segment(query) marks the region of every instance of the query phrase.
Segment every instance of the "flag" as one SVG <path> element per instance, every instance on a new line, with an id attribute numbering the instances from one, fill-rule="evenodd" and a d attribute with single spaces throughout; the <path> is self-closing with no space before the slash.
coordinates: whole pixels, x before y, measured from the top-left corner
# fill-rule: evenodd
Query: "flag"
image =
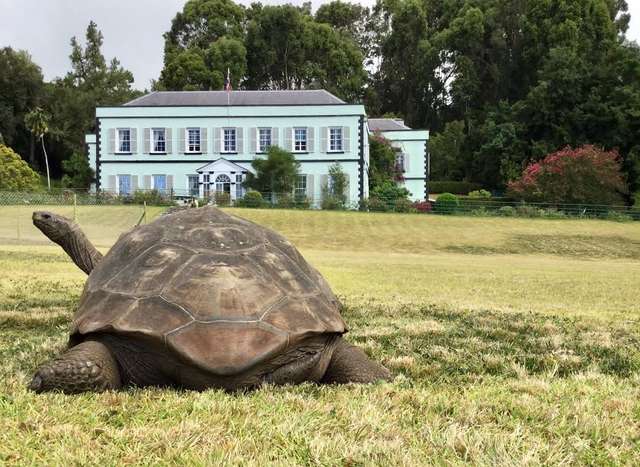
<path id="1" fill-rule="evenodd" d="M 232 91 L 232 87 L 230 79 L 230 71 L 228 67 L 227 71 L 227 75 L 225 80 L 224 89 L 226 91 Z"/>

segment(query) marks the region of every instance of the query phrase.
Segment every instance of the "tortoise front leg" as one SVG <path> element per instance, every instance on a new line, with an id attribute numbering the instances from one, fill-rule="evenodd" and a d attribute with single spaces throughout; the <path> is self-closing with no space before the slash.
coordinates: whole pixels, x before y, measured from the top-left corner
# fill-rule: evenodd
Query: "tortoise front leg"
<path id="1" fill-rule="evenodd" d="M 103 256 L 90 242 L 77 224 L 71 220 L 62 216 L 53 213 L 42 211 L 37 211 L 33 213 L 33 223 L 40 230 L 51 240 L 60 245 L 71 258 L 78 267 L 89 275 L 96 265 L 102 260 Z"/>
<path id="2" fill-rule="evenodd" d="M 358 383 L 372 383 L 378 381 L 389 381 L 393 379 L 390 371 L 379 363 L 372 360 L 367 356 L 363 350 L 349 343 L 340 337 L 339 341 L 333 353 L 328 367 L 320 383 L 335 384 Z"/>
<path id="3" fill-rule="evenodd" d="M 29 385 L 29 389 L 38 393 L 57 390 L 67 393 L 76 393 L 88 391 L 101 391 L 120 388 L 122 383 L 117 362 L 108 347 L 97 341 L 85 341 L 73 347 L 55 359 L 41 366 L 37 371 Z"/>

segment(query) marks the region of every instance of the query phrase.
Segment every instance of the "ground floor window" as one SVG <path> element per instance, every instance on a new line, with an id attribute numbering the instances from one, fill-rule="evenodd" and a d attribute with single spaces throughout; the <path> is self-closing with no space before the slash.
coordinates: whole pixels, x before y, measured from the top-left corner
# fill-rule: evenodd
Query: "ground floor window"
<path id="1" fill-rule="evenodd" d="M 305 175 L 298 175 L 296 179 L 295 187 L 294 190 L 294 194 L 296 198 L 302 198 L 306 196 L 307 190 L 307 176 Z"/>
<path id="2" fill-rule="evenodd" d="M 161 192 L 165 192 L 167 187 L 166 184 L 166 175 L 153 175 L 153 185 L 154 189 Z"/>
<path id="3" fill-rule="evenodd" d="M 199 179 L 198 175 L 188 175 L 188 190 L 189 196 L 199 197 Z"/>
<path id="4" fill-rule="evenodd" d="M 230 177 L 224 174 L 221 174 L 216 177 L 215 182 L 216 192 L 221 193 L 221 192 L 230 193 L 231 187 L 231 182 Z"/>
<path id="5" fill-rule="evenodd" d="M 118 194 L 120 195 L 124 195 L 126 196 L 131 194 L 131 176 L 129 175 L 118 175 Z"/>
<path id="6" fill-rule="evenodd" d="M 235 187 L 236 195 L 236 199 L 240 199 L 244 197 L 244 188 L 242 184 L 243 182 L 243 175 L 241 174 L 236 174 L 236 183 Z"/>

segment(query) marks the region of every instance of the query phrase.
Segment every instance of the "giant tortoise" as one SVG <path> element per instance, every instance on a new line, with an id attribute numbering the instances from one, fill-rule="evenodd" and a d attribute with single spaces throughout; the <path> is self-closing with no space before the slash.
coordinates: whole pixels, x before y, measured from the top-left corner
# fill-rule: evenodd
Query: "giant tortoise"
<path id="1" fill-rule="evenodd" d="M 60 245 L 77 265 L 89 275 L 73 322 L 68 350 L 39 368 L 29 386 L 34 391 L 60 390 L 68 393 L 114 389 L 126 386 L 166 386 L 193 389 L 220 388 L 231 390 L 252 388 L 264 383 L 293 384 L 307 381 L 321 383 L 366 383 L 390 378 L 389 371 L 342 338 L 347 329 L 340 313 L 341 305 L 320 273 L 306 262 L 294 246 L 282 236 L 266 228 L 211 207 L 205 207 L 172 213 L 123 234 L 104 258 L 73 221 L 49 212 L 34 212 L 33 223 L 49 238 Z"/>

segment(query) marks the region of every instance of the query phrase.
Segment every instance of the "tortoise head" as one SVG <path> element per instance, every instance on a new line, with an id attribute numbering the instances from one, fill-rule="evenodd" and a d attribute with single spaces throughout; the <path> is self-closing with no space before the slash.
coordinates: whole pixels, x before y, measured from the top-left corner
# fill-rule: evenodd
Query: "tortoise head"
<path id="1" fill-rule="evenodd" d="M 34 225 L 49 238 L 54 241 L 67 236 L 73 232 L 73 222 L 69 219 L 60 215 L 45 211 L 35 211 L 32 216 Z"/>

